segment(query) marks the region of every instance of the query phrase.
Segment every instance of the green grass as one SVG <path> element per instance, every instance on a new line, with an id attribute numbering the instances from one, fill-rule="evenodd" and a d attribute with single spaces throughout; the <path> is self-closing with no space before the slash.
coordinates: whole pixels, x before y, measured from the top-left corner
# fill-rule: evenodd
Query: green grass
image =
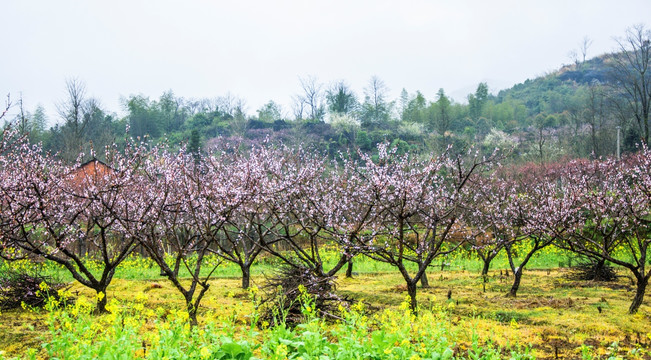
<path id="1" fill-rule="evenodd" d="M 157 280 L 164 279 L 160 274 L 158 266 L 152 261 L 134 254 L 118 267 L 114 278 L 129 280 Z M 460 270 L 479 273 L 484 264 L 473 254 L 462 251 L 458 251 L 450 255 L 435 259 L 430 266 L 432 273 L 441 269 L 441 264 L 445 263 L 444 270 Z M 571 260 L 577 256 L 550 247 L 535 254 L 527 265 L 526 269 L 551 269 L 571 265 Z M 63 266 L 50 262 L 36 264 L 29 260 L 26 260 L 11 264 L 0 262 L 0 270 L 7 266 L 26 269 L 35 270 L 65 282 L 73 281 L 72 276 Z M 395 268 L 389 264 L 376 261 L 359 254 L 354 260 L 354 272 L 364 274 L 394 272 Z M 277 260 L 263 256 L 252 266 L 251 271 L 252 276 L 261 276 L 273 274 L 274 270 L 281 264 Z M 213 278 L 236 278 L 241 277 L 241 270 L 235 263 L 222 262 L 213 273 Z M 491 269 L 509 269 L 508 260 L 503 250 L 491 263 Z M 339 251 L 329 251 L 324 254 L 325 263 L 323 268 L 328 269 L 334 266 L 338 259 Z M 214 255 L 202 269 L 202 275 L 207 275 L 212 269 L 211 265 L 220 262 Z M 86 262 L 95 275 L 101 274 L 100 264 L 88 259 Z M 190 277 L 187 271 L 182 265 L 181 270 L 181 277 Z M 413 264 L 407 264 L 408 269 L 415 271 L 417 267 Z"/>
<path id="2" fill-rule="evenodd" d="M 201 349 L 211 344 L 209 350 L 216 355 L 222 348 L 239 347 L 260 358 L 272 358 L 282 343 L 287 347 L 288 356 L 311 358 L 301 341 L 326 354 L 342 354 L 355 351 L 367 351 L 378 358 L 399 358 L 397 351 L 410 351 L 407 358 L 416 355 L 426 358 L 416 351 L 422 342 L 443 354 L 448 348 L 458 358 L 472 358 L 479 352 L 478 358 L 518 358 L 527 354 L 542 358 L 554 358 L 557 352 L 561 358 L 606 358 L 615 354 L 624 358 L 649 358 L 651 349 L 651 309 L 648 298 L 637 315 L 628 315 L 627 310 L 633 295 L 630 280 L 624 277 L 614 283 L 582 282 L 566 280 L 567 270 L 558 267 L 560 262 L 567 266 L 568 256 L 551 249 L 534 256 L 523 276 L 518 298 L 504 298 L 513 280 L 503 274 L 508 262 L 502 254 L 494 262 L 485 286 L 479 275 L 482 263 L 462 253 L 445 259 L 450 265 L 441 270 L 439 261 L 427 271 L 431 287 L 418 289 L 418 300 L 425 320 L 415 320 L 425 331 L 416 340 L 402 308 L 407 290 L 401 276 L 390 266 L 361 257 L 355 259 L 354 278 L 339 277 L 337 290 L 339 294 L 368 304 L 370 312 L 365 315 L 369 325 L 362 330 L 346 324 L 331 324 L 315 319 L 296 329 L 250 327 L 255 311 L 248 292 L 240 289 L 240 269 L 228 263 L 220 266 L 199 311 L 201 335 L 186 331 L 171 315 L 184 307 L 179 294 L 150 261 L 135 257 L 123 264 L 107 292 L 108 298 L 118 302 L 120 321 L 87 314 L 79 318 L 64 314 L 34 313 L 22 309 L 6 311 L 0 315 L 0 350 L 8 357 L 30 358 L 30 350 L 35 356 L 75 358 L 81 348 L 97 357 L 101 345 L 116 358 L 121 354 L 126 358 L 156 355 L 180 346 L 190 358 L 201 358 Z M 273 262 L 265 261 L 252 267 L 253 285 L 262 286 L 275 267 Z M 59 267 L 51 264 L 40 264 L 41 271 L 71 282 L 69 275 Z M 95 293 L 73 282 L 71 292 L 91 300 Z M 95 348 L 73 347 L 73 342 L 86 342 L 85 331 L 91 334 Z M 136 316 L 137 293 L 146 294 L 140 316 Z M 395 351 L 387 342 L 391 335 L 399 345 Z M 34 264 L 17 262 L 14 267 L 33 268 Z M 93 323 L 103 323 L 106 327 L 92 330 Z M 373 343 L 374 336 L 382 337 L 381 346 Z M 382 327 L 385 322 L 396 322 L 396 327 Z M 168 339 L 161 343 L 152 341 L 157 337 Z M 66 320 L 70 323 L 70 330 L 63 329 Z M 374 335 L 377 330 L 383 330 L 385 335 Z M 331 265 L 335 258 L 327 257 Z M 628 275 L 620 269 L 620 275 Z"/>

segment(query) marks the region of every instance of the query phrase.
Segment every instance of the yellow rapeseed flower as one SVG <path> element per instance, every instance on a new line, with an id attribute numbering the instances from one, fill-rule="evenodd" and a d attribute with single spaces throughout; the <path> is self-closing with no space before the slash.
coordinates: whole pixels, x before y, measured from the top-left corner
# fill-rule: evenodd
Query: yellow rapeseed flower
<path id="1" fill-rule="evenodd" d="M 112 313 L 114 313 L 118 310 L 118 306 L 119 304 L 116 299 L 112 299 L 106 307 L 106 310 Z"/>
<path id="2" fill-rule="evenodd" d="M 134 353 L 134 357 L 137 358 L 144 358 L 145 356 L 145 349 L 143 348 L 139 348 L 141 349 L 137 349 Z"/>
<path id="3" fill-rule="evenodd" d="M 147 295 L 142 292 L 138 292 L 135 297 L 135 301 L 138 302 L 144 302 L 148 299 Z"/>
<path id="4" fill-rule="evenodd" d="M 189 313 L 186 311 L 178 311 L 177 314 L 178 319 L 182 321 L 185 321 L 189 319 Z"/>
<path id="5" fill-rule="evenodd" d="M 276 348 L 276 355 L 278 355 L 281 357 L 283 357 L 288 354 L 288 349 L 286 345 L 284 344 L 279 344 Z"/>
<path id="6" fill-rule="evenodd" d="M 517 329 L 519 327 L 518 323 L 515 318 L 512 318 L 510 322 L 510 327 L 514 329 Z"/>
<path id="7" fill-rule="evenodd" d="M 301 284 L 299 284 L 298 289 L 301 294 L 306 294 L 307 292 L 307 290 L 305 286 Z"/>
<path id="8" fill-rule="evenodd" d="M 212 355 L 212 351 L 208 348 L 206 347 L 202 347 L 200 351 L 200 354 L 201 358 L 205 359 L 210 357 Z"/>
<path id="9" fill-rule="evenodd" d="M 361 300 L 359 301 L 351 307 L 352 309 L 353 310 L 357 312 L 361 312 L 363 311 L 365 307 L 363 301 L 364 300 Z"/>

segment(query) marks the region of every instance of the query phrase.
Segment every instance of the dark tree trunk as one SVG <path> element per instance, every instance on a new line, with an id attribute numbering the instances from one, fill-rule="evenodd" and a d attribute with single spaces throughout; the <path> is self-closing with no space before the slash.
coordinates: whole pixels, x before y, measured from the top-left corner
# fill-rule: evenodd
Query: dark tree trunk
<path id="1" fill-rule="evenodd" d="M 348 261 L 347 265 L 347 269 L 345 275 L 347 278 L 351 278 L 353 275 L 353 258 L 352 258 Z"/>
<path id="2" fill-rule="evenodd" d="M 194 327 L 198 325 L 197 312 L 197 308 L 190 303 L 188 305 L 188 311 L 190 323 L 191 328 L 192 327 Z"/>
<path id="3" fill-rule="evenodd" d="M 594 272 L 595 274 L 599 274 L 602 273 L 606 263 L 605 259 L 599 259 L 594 265 Z"/>
<path id="4" fill-rule="evenodd" d="M 487 276 L 490 268 L 490 264 L 493 258 L 487 257 L 481 260 L 483 260 L 483 266 L 481 274 L 484 278 Z"/>
<path id="5" fill-rule="evenodd" d="M 244 289 L 248 289 L 250 285 L 250 264 L 244 264 L 240 265 L 242 273 L 242 288 Z"/>
<path id="6" fill-rule="evenodd" d="M 646 288 L 648 284 L 649 278 L 643 275 L 637 275 L 636 273 L 637 285 L 636 294 L 629 308 L 629 314 L 635 314 L 638 310 L 642 303 L 644 298 Z"/>
<path id="7" fill-rule="evenodd" d="M 411 282 L 411 281 L 407 283 L 407 288 L 408 294 L 410 298 L 410 308 L 413 314 L 417 315 L 417 301 L 416 297 L 417 289 L 417 282 L 415 281 Z"/>
<path id="8" fill-rule="evenodd" d="M 482 287 L 484 294 L 486 291 L 486 284 L 488 281 L 488 274 L 490 266 L 491 258 L 487 257 L 488 258 L 483 259 L 483 267 L 481 272 L 482 282 Z"/>
<path id="9" fill-rule="evenodd" d="M 517 296 L 517 292 L 519 288 L 521 280 L 522 274 L 522 268 L 521 268 L 514 272 L 514 281 L 512 286 L 509 292 L 506 296 L 515 298 Z"/>
<path id="10" fill-rule="evenodd" d="M 99 287 L 101 288 L 96 289 L 97 297 L 96 312 L 99 314 L 107 313 L 109 311 L 106 309 L 107 301 L 106 287 Z M 101 293 L 102 295 L 99 294 Z"/>
<path id="11" fill-rule="evenodd" d="M 428 288 L 430 287 L 429 282 L 427 277 L 426 272 L 423 272 L 423 273 L 420 280 L 421 282 L 421 287 L 424 288 Z"/>

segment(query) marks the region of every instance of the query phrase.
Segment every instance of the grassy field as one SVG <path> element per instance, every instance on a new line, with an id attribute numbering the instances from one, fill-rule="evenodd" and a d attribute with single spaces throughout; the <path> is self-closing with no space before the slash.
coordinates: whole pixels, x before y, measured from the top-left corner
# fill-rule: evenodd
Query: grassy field
<path id="1" fill-rule="evenodd" d="M 352 278 L 339 277 L 337 292 L 364 304 L 340 324 L 326 323 L 315 318 L 296 329 L 273 329 L 259 323 L 252 327 L 256 314 L 251 292 L 239 288 L 238 269 L 229 265 L 221 267 L 199 311 L 199 330 L 177 324 L 183 307 L 180 295 L 147 261 L 135 258 L 125 265 L 110 287 L 107 295 L 117 310 L 113 315 L 70 315 L 77 310 L 35 312 L 18 309 L 3 312 L 0 316 L 0 358 L 50 358 L 87 341 L 95 347 L 105 344 L 109 352 L 129 348 L 125 357 L 115 356 L 109 358 L 163 358 L 164 348 L 173 359 L 170 348 L 186 346 L 186 359 L 195 351 L 197 358 L 221 358 L 213 345 L 230 343 L 249 348 L 252 355 L 262 358 L 310 358 L 297 344 L 308 344 L 326 356 L 332 343 L 339 344 L 335 354 L 344 354 L 346 350 L 366 351 L 366 358 L 401 358 L 418 359 L 437 358 L 418 351 L 428 348 L 446 359 L 448 349 L 458 358 L 537 358 L 542 359 L 651 358 L 651 307 L 647 298 L 637 315 L 628 315 L 627 310 L 634 293 L 634 287 L 624 270 L 618 282 L 606 283 L 567 280 L 567 269 L 557 267 L 567 264 L 569 257 L 559 253 L 548 253 L 537 257 L 525 273 L 517 298 L 505 298 L 512 279 L 505 276 L 506 260 L 498 257 L 485 285 L 479 275 L 480 262 L 462 256 L 446 259 L 450 265 L 441 270 L 440 263 L 429 271 L 430 288 L 419 289 L 418 298 L 422 310 L 419 319 L 412 318 L 404 306 L 406 288 L 399 274 L 384 265 L 361 259 L 355 263 L 357 274 Z M 253 285 L 262 286 L 274 264 L 265 264 L 254 267 Z M 73 284 L 71 291 L 89 305 L 95 295 L 78 284 Z M 329 344 L 309 340 L 315 333 Z M 350 335 L 361 328 L 366 329 L 354 339 Z M 127 342 L 118 348 L 113 348 L 123 340 Z M 57 274 L 56 268 L 50 267 L 48 271 Z M 275 340 L 279 344 L 274 348 L 269 347 Z M 179 338 L 173 341 L 163 335 Z"/>

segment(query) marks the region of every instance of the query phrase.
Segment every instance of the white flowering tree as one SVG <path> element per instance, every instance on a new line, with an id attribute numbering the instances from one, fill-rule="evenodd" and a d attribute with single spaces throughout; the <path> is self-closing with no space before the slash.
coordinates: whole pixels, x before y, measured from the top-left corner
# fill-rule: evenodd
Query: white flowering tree
<path id="1" fill-rule="evenodd" d="M 408 155 L 398 156 L 386 144 L 379 147 L 379 157 L 377 161 L 366 155 L 361 156 L 363 163 L 358 171 L 363 175 L 368 185 L 363 189 L 368 192 L 367 198 L 377 199 L 379 209 L 375 209 L 374 225 L 378 231 L 376 236 L 360 239 L 353 239 L 354 246 L 371 258 L 393 265 L 398 269 L 406 283 L 412 311 L 417 312 L 417 284 L 425 274 L 427 267 L 438 257 L 451 253 L 461 246 L 462 242 L 450 242 L 451 236 L 463 216 L 462 208 L 468 206 L 466 194 L 463 189 L 472 182 L 467 182 L 474 172 L 479 170 L 492 160 L 474 158 L 470 163 L 466 163 L 460 158 L 451 159 L 446 154 L 421 160 Z M 412 271 L 410 264 L 416 264 L 416 269 Z"/>
<path id="2" fill-rule="evenodd" d="M 251 266 L 264 249 L 279 241 L 276 231 L 280 224 L 275 207 L 275 198 L 284 196 L 289 185 L 286 178 L 277 174 L 278 168 L 282 164 L 283 154 L 288 149 L 276 150 L 265 147 L 252 148 L 248 154 L 237 151 L 207 157 L 203 164 L 201 177 L 203 185 L 198 193 L 202 202 L 202 215 L 194 218 L 195 224 L 203 229 L 206 236 L 211 237 L 213 245 L 209 250 L 226 261 L 238 264 L 242 273 L 242 289 L 250 286 Z M 230 203 L 229 207 L 223 208 L 223 203 Z"/>
<path id="3" fill-rule="evenodd" d="M 117 212 L 129 211 L 127 203 L 121 201 L 122 194 L 132 187 L 132 175 L 137 157 L 125 157 L 113 152 L 112 171 L 80 177 L 77 166 L 66 166 L 49 156 L 42 155 L 39 147 L 24 144 L 3 159 L 2 167 L 3 173 L 2 188 L 10 222 L 3 232 L 3 238 L 11 244 L 5 250 L 3 257 L 15 258 L 27 254 L 55 262 L 69 271 L 74 279 L 83 285 L 95 290 L 97 294 L 97 311 L 106 312 L 107 299 L 106 292 L 118 266 L 136 247 L 135 239 L 126 235 L 115 216 Z"/>
<path id="4" fill-rule="evenodd" d="M 219 264 L 206 261 L 214 240 L 203 228 L 197 226 L 196 219 L 205 216 L 205 200 L 198 195 L 204 185 L 200 176 L 201 170 L 191 155 L 182 151 L 173 153 L 163 148 L 155 148 L 149 152 L 139 168 L 132 190 L 124 196 L 123 201 L 129 204 L 129 211 L 115 215 L 129 237 L 136 239 L 139 244 L 145 248 L 150 258 L 156 262 L 161 271 L 182 295 L 185 301 L 191 324 L 197 325 L 197 312 L 201 301 L 210 286 L 209 280 Z M 223 224 L 231 208 L 240 201 L 236 198 L 215 198 L 211 205 L 219 208 L 220 217 L 213 225 L 219 229 Z M 216 192 L 223 192 L 220 187 Z M 191 281 L 185 281 L 186 276 Z"/>
<path id="5" fill-rule="evenodd" d="M 503 246 L 507 255 L 509 265 L 513 274 L 513 283 L 506 297 L 516 297 L 526 266 L 536 253 L 552 244 L 567 231 L 568 223 L 574 217 L 574 211 L 570 197 L 557 201 L 563 190 L 561 179 L 564 170 L 561 164 L 545 165 L 527 164 L 523 166 L 498 169 L 489 181 L 485 181 L 480 193 L 489 194 L 479 201 L 483 211 L 476 213 L 478 222 L 489 228 L 496 243 L 494 246 Z"/>
<path id="6" fill-rule="evenodd" d="M 335 185 L 336 181 L 330 164 L 317 155 L 311 154 L 302 148 L 292 152 L 285 148 L 282 153 L 277 153 L 275 164 L 267 170 L 267 189 L 277 189 L 267 194 L 265 199 L 272 214 L 274 227 L 269 227 L 273 241 L 257 242 L 268 251 L 290 267 L 307 269 L 315 276 L 319 278 L 331 277 L 339 271 L 350 258 L 350 254 L 344 250 L 336 262 L 326 269 L 326 260 L 323 256 L 327 246 L 337 244 L 335 237 L 336 228 L 344 218 L 336 215 L 335 211 L 342 211 L 341 202 L 348 201 L 348 197 L 338 197 L 336 190 L 341 190 Z"/>
<path id="7" fill-rule="evenodd" d="M 644 147 L 640 153 L 632 155 L 621 162 L 611 159 L 595 162 L 591 165 L 594 169 L 589 173 L 578 171 L 571 171 L 567 173 L 563 195 L 558 197 L 557 201 L 568 204 L 574 209 L 575 217 L 568 223 L 569 231 L 559 237 L 558 245 L 601 263 L 608 262 L 622 267 L 630 271 L 636 283 L 636 292 L 629 309 L 630 314 L 636 313 L 643 301 L 651 273 L 651 269 L 647 269 L 651 242 L 651 172 L 651 152 Z M 572 164 L 573 168 L 584 167 Z"/>

